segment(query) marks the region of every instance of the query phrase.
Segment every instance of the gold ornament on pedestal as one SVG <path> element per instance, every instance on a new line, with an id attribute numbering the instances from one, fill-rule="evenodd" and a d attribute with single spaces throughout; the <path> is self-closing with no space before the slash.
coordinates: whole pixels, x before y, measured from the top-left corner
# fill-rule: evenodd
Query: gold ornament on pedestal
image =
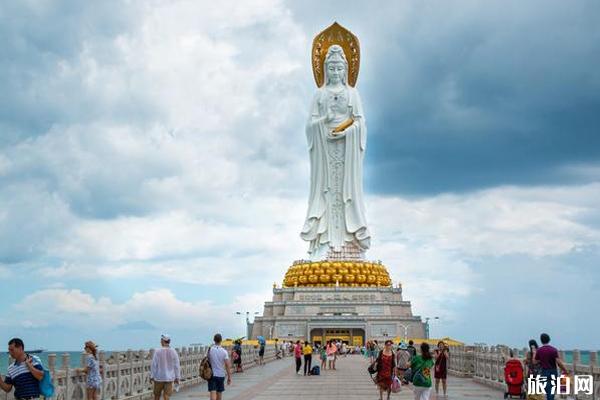
<path id="1" fill-rule="evenodd" d="M 387 287 L 391 286 L 392 282 L 385 266 L 381 264 L 369 262 L 337 262 L 331 263 L 326 261 L 320 262 L 300 261 L 289 267 L 284 279 L 283 287 L 331 287 L 335 286 L 348 287 Z"/>

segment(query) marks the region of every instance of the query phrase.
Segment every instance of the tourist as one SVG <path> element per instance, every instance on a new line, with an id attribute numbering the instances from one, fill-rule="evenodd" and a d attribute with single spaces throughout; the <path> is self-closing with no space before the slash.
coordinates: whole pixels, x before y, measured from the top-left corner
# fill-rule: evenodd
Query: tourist
<path id="1" fill-rule="evenodd" d="M 242 373 L 243 371 L 242 360 L 242 343 L 241 339 L 237 339 L 234 343 L 232 354 L 233 364 L 234 364 L 236 368 L 235 372 L 238 373 Z"/>
<path id="2" fill-rule="evenodd" d="M 528 346 L 529 350 L 526 353 L 523 363 L 525 366 L 525 376 L 527 377 L 531 376 L 535 377 L 540 374 L 540 368 L 539 364 L 535 363 L 535 358 L 537 351 L 539 347 L 537 342 L 534 338 L 528 341 Z"/>
<path id="3" fill-rule="evenodd" d="M 366 349 L 366 356 L 369 360 L 370 365 L 371 364 L 374 363 L 375 359 L 374 354 L 375 353 L 374 348 L 374 344 L 371 340 L 367 342 Z"/>
<path id="4" fill-rule="evenodd" d="M 320 367 L 322 372 L 326 370 L 327 361 L 327 357 L 326 346 L 320 346 L 319 348 L 319 352 L 321 363 Z"/>
<path id="5" fill-rule="evenodd" d="M 347 353 L 348 350 L 345 342 L 342 342 L 341 349 L 341 355 L 344 357 L 346 357 Z"/>
<path id="6" fill-rule="evenodd" d="M 227 385 L 231 385 L 231 366 L 228 352 L 221 346 L 222 338 L 221 334 L 218 333 L 213 336 L 214 344 L 209 349 L 208 358 L 212 371 L 212 376 L 208 382 L 208 390 L 210 393 L 210 400 L 222 400 L 222 394 L 225 390 L 225 376 L 227 376 Z"/>
<path id="7" fill-rule="evenodd" d="M 4 380 L 0 375 L 0 388 L 8 394 L 14 386 L 14 397 L 17 399 L 37 399 L 41 397 L 40 386 L 40 381 L 43 379 L 44 373 L 42 364 L 39 358 L 25 353 L 25 346 L 22 340 L 18 338 L 13 338 L 8 343 L 8 351 L 10 355 L 15 361 L 9 365 Z"/>
<path id="8" fill-rule="evenodd" d="M 167 334 L 163 334 L 160 338 L 161 347 L 155 350 L 154 353 L 151 366 L 150 381 L 153 382 L 153 392 L 155 400 L 159 400 L 162 392 L 163 400 L 169 400 L 174 388 L 173 384 L 179 384 L 180 378 L 180 361 L 176 350 L 170 347 L 171 337 Z"/>
<path id="9" fill-rule="evenodd" d="M 297 340 L 295 345 L 294 348 L 294 353 L 296 369 L 296 374 L 299 374 L 302 364 L 302 347 L 299 340 Z"/>
<path id="10" fill-rule="evenodd" d="M 435 367 L 434 372 L 435 382 L 435 386 L 436 398 L 439 393 L 439 384 L 441 379 L 442 384 L 443 396 L 446 397 L 447 395 L 447 366 L 449 354 L 449 349 L 443 341 L 438 342 L 438 347 L 435 351 Z"/>
<path id="11" fill-rule="evenodd" d="M 96 400 L 99 393 L 102 387 L 102 380 L 98 358 L 97 349 L 97 345 L 91 341 L 87 341 L 84 345 L 84 351 L 86 354 L 86 368 L 83 370 L 86 375 L 86 400 Z"/>
<path id="12" fill-rule="evenodd" d="M 410 366 L 411 356 L 409 352 L 405 343 L 400 342 L 396 355 L 397 376 L 401 379 L 404 384 L 408 384 L 408 380 L 406 378 L 406 372 Z"/>
<path id="13" fill-rule="evenodd" d="M 281 359 L 282 357 L 281 352 L 282 354 L 281 347 L 278 342 L 278 341 L 277 337 L 274 341 L 275 341 L 274 347 L 275 345 L 275 351 L 276 359 Z"/>
<path id="14" fill-rule="evenodd" d="M 303 349 L 304 361 L 304 375 L 311 375 L 311 371 L 312 357 L 313 349 L 309 342 L 305 340 Z"/>
<path id="15" fill-rule="evenodd" d="M 282 342 L 281 348 L 282 358 L 286 357 L 287 354 L 289 350 L 289 343 L 285 341 Z"/>
<path id="16" fill-rule="evenodd" d="M 264 338 L 265 337 L 260 336 L 258 337 L 259 345 L 259 357 L 258 364 L 259 366 L 263 366 L 264 364 L 264 357 L 266 342 Z"/>
<path id="17" fill-rule="evenodd" d="M 558 381 L 558 375 L 557 366 L 561 368 L 563 374 L 568 375 L 567 368 L 559 356 L 558 350 L 554 347 L 550 345 L 550 336 L 545 333 L 541 333 L 540 338 L 542 345 L 536 352 L 534 358 L 534 364 L 539 364 L 540 371 L 540 375 L 546 378 L 548 383 L 546 386 L 546 400 L 554 400 L 555 394 L 552 393 L 553 386 L 551 383 L 554 379 L 555 385 L 560 384 Z"/>
<path id="18" fill-rule="evenodd" d="M 331 370 L 335 370 L 336 368 L 335 364 L 336 360 L 336 358 L 337 348 L 333 342 L 334 341 L 329 341 L 327 342 L 326 351 L 328 364 L 328 368 Z"/>
<path id="19" fill-rule="evenodd" d="M 409 345 L 408 343 L 407 349 L 409 352 L 411 356 L 411 359 L 415 356 L 417 352 L 415 346 L 414 348 L 414 344 L 413 340 L 409 340 Z"/>
<path id="20" fill-rule="evenodd" d="M 430 352 L 430 347 L 428 343 L 422 342 L 420 347 L 421 353 L 413 357 L 411 361 L 411 367 L 413 379 L 412 380 L 415 400 L 429 400 L 432 385 L 431 378 L 431 368 L 433 367 L 434 363 L 432 356 Z"/>
<path id="21" fill-rule="evenodd" d="M 377 374 L 375 380 L 379 388 L 380 400 L 383 400 L 383 393 L 386 392 L 388 400 L 390 399 L 392 381 L 395 374 L 396 363 L 394 354 L 392 348 L 393 343 L 392 340 L 385 340 L 384 349 L 379 353 L 376 360 L 377 366 Z"/>

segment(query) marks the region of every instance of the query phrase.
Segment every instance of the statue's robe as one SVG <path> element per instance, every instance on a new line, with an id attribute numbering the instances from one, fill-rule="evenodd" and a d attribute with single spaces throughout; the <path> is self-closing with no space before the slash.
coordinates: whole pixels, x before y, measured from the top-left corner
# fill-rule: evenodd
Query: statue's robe
<path id="1" fill-rule="evenodd" d="M 337 139 L 345 141 L 345 147 L 342 196 L 343 200 L 343 220 L 345 224 L 342 232 L 336 232 L 331 225 L 331 209 L 328 204 L 332 176 L 329 165 L 330 134 L 331 128 L 324 121 L 327 111 L 327 90 L 324 86 L 319 89 L 314 97 L 306 130 L 311 167 L 309 203 L 305 223 L 300 236 L 310 242 L 309 251 L 312 257 L 326 255 L 325 250 L 331 249 L 341 252 L 342 246 L 352 244 L 364 252 L 370 245 L 370 235 L 366 221 L 363 190 L 363 161 L 366 145 L 367 133 L 361 101 L 357 89 L 348 86 L 348 106 L 354 123 L 344 131 L 345 137 Z"/>

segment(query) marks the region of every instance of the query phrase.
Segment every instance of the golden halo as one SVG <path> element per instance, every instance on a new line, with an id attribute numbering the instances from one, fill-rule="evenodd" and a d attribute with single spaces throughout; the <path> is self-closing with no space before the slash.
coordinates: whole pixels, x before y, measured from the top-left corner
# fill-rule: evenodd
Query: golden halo
<path id="1" fill-rule="evenodd" d="M 348 65 L 348 85 L 355 87 L 358 76 L 360 64 L 360 47 L 358 38 L 351 32 L 335 22 L 333 24 L 315 36 L 312 47 L 312 65 L 314 78 L 318 87 L 322 87 L 325 81 L 324 76 L 324 60 L 330 46 L 336 44 L 341 46 L 344 51 Z"/>

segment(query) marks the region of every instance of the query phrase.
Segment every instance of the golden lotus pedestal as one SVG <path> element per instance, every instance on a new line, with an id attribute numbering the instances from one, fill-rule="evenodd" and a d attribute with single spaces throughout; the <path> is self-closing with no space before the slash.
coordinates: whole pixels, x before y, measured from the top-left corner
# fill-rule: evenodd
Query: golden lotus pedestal
<path id="1" fill-rule="evenodd" d="M 379 262 L 347 261 L 315 261 L 295 261 L 289 268 L 285 276 L 282 287 L 390 287 L 392 284 L 389 274 L 385 266 Z"/>

